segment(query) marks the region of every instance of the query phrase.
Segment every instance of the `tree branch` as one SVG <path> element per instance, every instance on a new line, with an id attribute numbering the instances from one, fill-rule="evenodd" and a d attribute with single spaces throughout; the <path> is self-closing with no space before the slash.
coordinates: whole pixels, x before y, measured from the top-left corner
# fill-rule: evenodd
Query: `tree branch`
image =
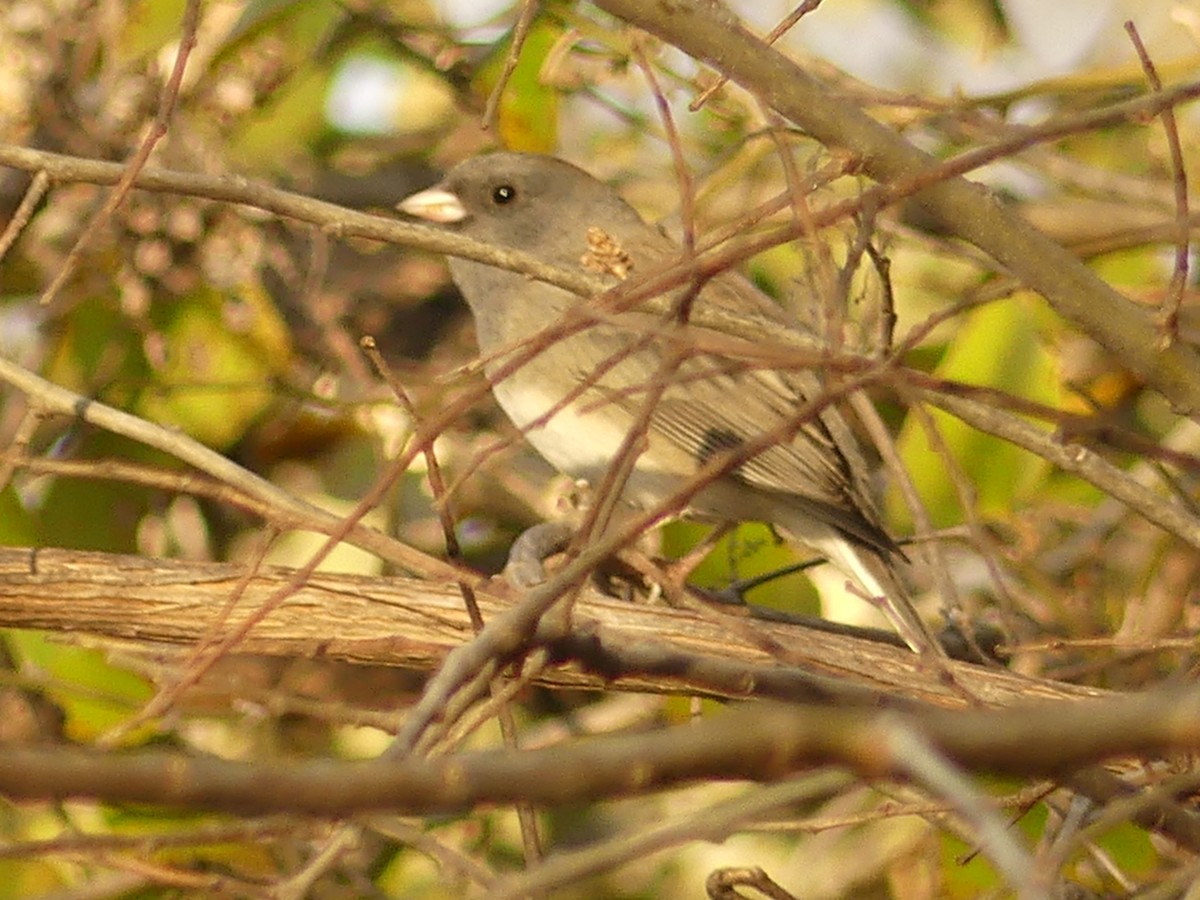
<path id="1" fill-rule="evenodd" d="M 280 761 L 260 765 L 153 752 L 122 756 L 69 747 L 0 748 L 0 794 L 13 798 L 91 797 L 111 802 L 132 802 L 257 814 L 287 811 L 334 817 L 369 810 L 388 810 L 405 814 L 449 813 L 488 804 L 558 805 L 642 794 L 703 780 L 775 781 L 823 765 L 842 765 L 869 779 L 903 777 L 909 768 L 895 737 L 900 731 L 919 733 L 937 753 L 967 770 L 1011 775 L 1055 776 L 1120 755 L 1163 754 L 1200 749 L 1200 691 L 1192 688 L 1101 700 L 1030 704 L 1007 710 L 925 710 L 880 715 L 877 710 L 754 704 L 647 734 L 599 736 L 534 750 L 497 750 L 430 759 L 409 756 L 364 762 Z"/>
<path id="2" fill-rule="evenodd" d="M 1200 358 L 1194 349 L 1176 342 L 1163 348 L 1154 322 L 1062 247 L 1054 243 L 980 185 L 959 177 L 930 184 L 913 198 L 949 231 L 985 251 L 1118 358 L 1186 413 L 1200 412 Z M 733 79 L 823 144 L 849 149 L 861 160 L 864 171 L 882 183 L 917 178 L 945 164 L 904 140 L 898 133 L 865 114 L 858 105 L 844 102 L 797 64 L 744 28 L 723 6 L 689 0 L 663 4 L 626 0 L 594 0 L 599 8 L 664 40 Z"/>
<path id="3" fill-rule="evenodd" d="M 986 705 L 1007 706 L 1035 699 L 1073 699 L 1102 696 L 1102 691 L 959 662 L 948 663 L 959 688 L 946 684 L 941 672 L 924 667 L 916 656 L 902 648 L 780 622 L 737 620 L 741 626 L 759 629 L 765 639 L 752 645 L 717 618 L 690 611 L 616 601 L 591 590 L 581 593 L 568 636 L 548 625 L 539 626 L 531 640 L 551 647 L 559 664 L 547 668 L 536 680 L 550 686 L 698 694 L 729 698 L 753 696 L 872 704 L 918 702 L 958 709 L 965 705 L 964 690 Z M 226 564 L 200 564 L 103 553 L 0 548 L 0 626 L 90 633 L 123 640 L 189 645 L 211 636 L 214 627 L 235 628 L 293 576 L 292 570 L 266 566 L 252 577 L 226 618 L 222 607 L 245 574 L 244 567 Z M 256 626 L 236 648 L 237 652 L 435 669 L 452 650 L 472 640 L 474 633 L 456 584 L 319 573 Z M 493 582 L 478 590 L 479 609 L 486 623 L 514 608 L 508 592 Z M 783 647 L 787 660 L 774 659 L 762 646 Z"/>

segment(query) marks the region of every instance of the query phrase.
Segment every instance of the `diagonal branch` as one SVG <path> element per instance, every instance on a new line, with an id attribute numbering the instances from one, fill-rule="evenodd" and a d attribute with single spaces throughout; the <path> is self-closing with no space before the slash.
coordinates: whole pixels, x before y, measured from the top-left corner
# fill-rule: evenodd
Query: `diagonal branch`
<path id="1" fill-rule="evenodd" d="M 1119 359 L 1186 413 L 1200 412 L 1200 354 L 1177 341 L 1164 349 L 1153 321 L 1058 244 L 1054 243 L 983 187 L 960 177 L 934 183 L 915 195 L 915 200 L 950 232 L 984 250 Z M 939 161 L 906 141 L 901 135 L 835 95 L 798 65 L 743 27 L 723 6 L 691 0 L 660 4 L 628 0 L 594 0 L 599 8 L 664 40 L 732 78 L 822 143 L 849 149 L 861 159 L 864 171 L 881 183 L 915 178 L 938 169 Z"/>

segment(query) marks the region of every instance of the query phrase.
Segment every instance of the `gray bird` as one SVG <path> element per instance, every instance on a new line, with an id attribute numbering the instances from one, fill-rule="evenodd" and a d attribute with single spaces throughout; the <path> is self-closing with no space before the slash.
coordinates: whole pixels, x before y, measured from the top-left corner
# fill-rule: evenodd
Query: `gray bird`
<path id="1" fill-rule="evenodd" d="M 637 310 L 612 315 L 553 343 L 505 378 L 497 377 L 506 354 L 560 319 L 582 299 L 563 289 L 475 261 L 451 257 L 449 271 L 473 312 L 479 345 L 496 401 L 539 453 L 559 471 L 597 486 L 647 402 L 662 385 L 670 345 L 665 337 L 668 319 Z M 904 640 L 917 652 L 938 651 L 902 589 L 894 569 L 904 555 L 883 528 L 870 495 L 864 461 L 848 426 L 832 406 L 826 406 L 786 440 L 770 445 L 694 494 L 685 513 L 708 521 L 765 521 L 823 554 L 886 613 Z M 522 250 L 558 266 L 634 278 L 681 256 L 681 247 L 648 223 L 609 186 L 567 162 L 548 156 L 500 152 L 471 158 L 454 167 L 440 184 L 402 200 L 399 210 L 495 246 Z M 622 500 L 645 509 L 663 501 L 709 461 L 795 419 L 807 398 L 820 396 L 820 383 L 812 372 L 771 370 L 711 352 L 687 355 L 669 375 L 649 419 L 645 445 L 623 489 Z M 768 331 L 803 327 L 742 276 L 729 272 L 708 280 L 694 299 L 695 319 L 705 306 L 763 324 Z M 693 334 L 722 335 L 689 325 Z"/>

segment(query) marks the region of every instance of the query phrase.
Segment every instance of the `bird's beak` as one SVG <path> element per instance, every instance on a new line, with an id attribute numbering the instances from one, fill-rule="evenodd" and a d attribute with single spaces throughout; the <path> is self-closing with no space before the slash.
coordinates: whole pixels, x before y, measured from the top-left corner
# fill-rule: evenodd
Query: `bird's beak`
<path id="1" fill-rule="evenodd" d="M 460 222 L 466 218 L 467 213 L 459 197 L 447 189 L 436 186 L 411 195 L 397 204 L 396 209 L 405 214 L 439 224 L 450 224 Z"/>

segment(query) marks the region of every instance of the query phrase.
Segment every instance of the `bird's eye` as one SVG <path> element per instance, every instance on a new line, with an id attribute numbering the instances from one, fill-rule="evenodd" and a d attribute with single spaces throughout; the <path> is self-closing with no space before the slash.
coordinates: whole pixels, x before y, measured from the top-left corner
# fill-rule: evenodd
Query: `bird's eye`
<path id="1" fill-rule="evenodd" d="M 497 205 L 505 205 L 516 199 L 517 193 L 515 188 L 508 184 L 502 184 L 493 188 L 492 195 L 493 203 Z"/>

